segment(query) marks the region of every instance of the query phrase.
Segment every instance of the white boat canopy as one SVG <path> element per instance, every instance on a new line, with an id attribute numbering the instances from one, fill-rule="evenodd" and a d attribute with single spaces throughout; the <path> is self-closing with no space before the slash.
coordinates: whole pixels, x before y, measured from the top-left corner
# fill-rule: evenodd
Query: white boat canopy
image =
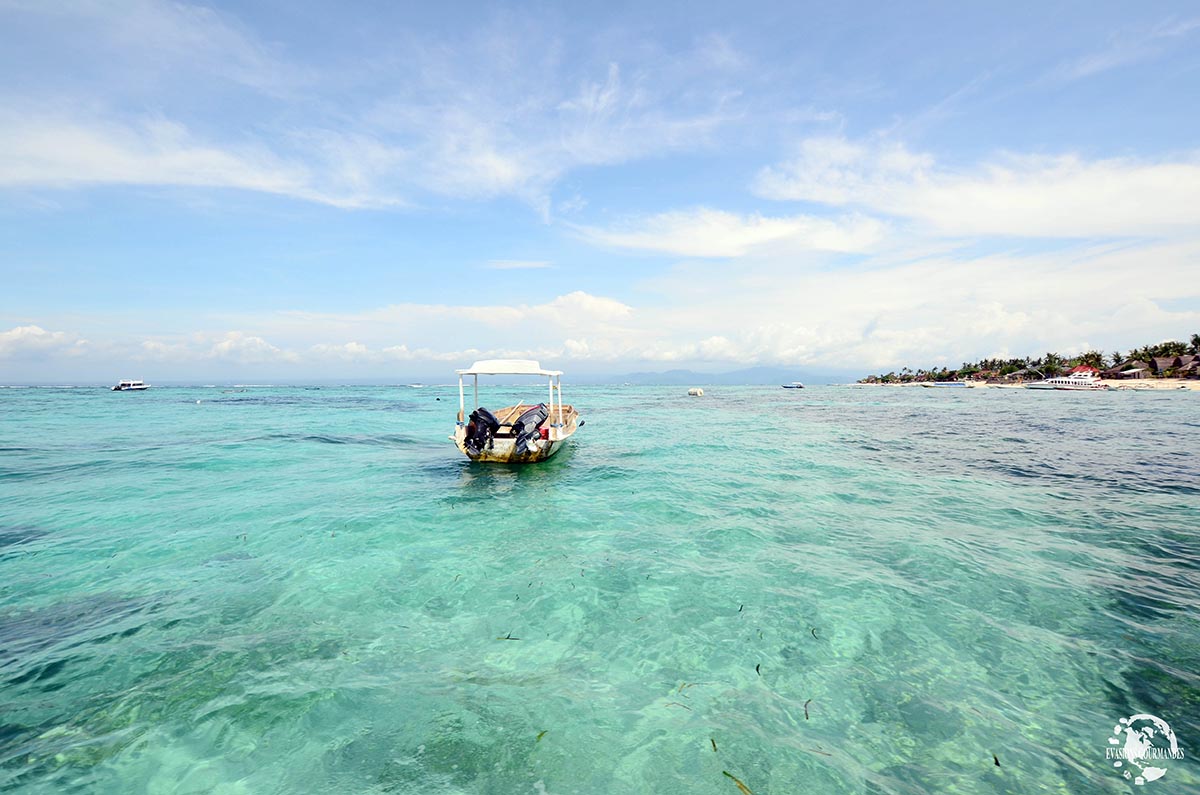
<path id="1" fill-rule="evenodd" d="M 466 410 L 464 376 L 473 376 L 474 408 L 479 409 L 479 375 L 528 375 L 548 378 L 547 406 L 553 411 L 555 404 L 555 391 L 557 387 L 558 397 L 557 403 L 559 422 L 552 424 L 552 428 L 562 428 L 563 405 L 561 391 L 561 381 L 562 371 L 542 369 L 538 361 L 531 360 L 506 359 L 476 361 L 470 368 L 456 371 L 459 376 L 460 408 L 458 416 L 458 426 L 465 426 Z"/>
<path id="2" fill-rule="evenodd" d="M 538 362 L 533 360 L 501 359 L 497 360 L 484 360 L 475 362 L 470 368 L 456 371 L 460 376 L 467 375 L 531 375 L 547 377 L 562 376 L 562 371 L 543 370 Z"/>

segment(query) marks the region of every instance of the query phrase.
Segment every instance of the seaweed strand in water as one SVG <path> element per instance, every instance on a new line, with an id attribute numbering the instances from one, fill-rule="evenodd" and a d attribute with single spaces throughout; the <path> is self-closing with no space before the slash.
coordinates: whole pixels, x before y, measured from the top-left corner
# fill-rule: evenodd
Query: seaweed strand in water
<path id="1" fill-rule="evenodd" d="M 734 782 L 743 795 L 753 795 L 752 791 L 739 779 L 728 772 L 723 770 L 722 773 Z"/>

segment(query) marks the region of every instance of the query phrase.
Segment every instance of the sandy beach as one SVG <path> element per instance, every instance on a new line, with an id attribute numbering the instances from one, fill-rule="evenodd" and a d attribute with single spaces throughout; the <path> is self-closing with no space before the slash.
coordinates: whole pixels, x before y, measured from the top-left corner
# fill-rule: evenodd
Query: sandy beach
<path id="1" fill-rule="evenodd" d="M 1180 390 L 1200 391 L 1200 380 L 1194 379 L 1163 378 L 1159 379 L 1130 379 L 1126 380 L 1108 379 L 1101 379 L 1101 383 L 1112 388 L 1127 391 Z M 1023 389 L 1026 384 L 1032 382 L 998 384 L 978 382 L 965 382 L 969 388 Z M 922 387 L 927 382 L 909 382 L 907 383 L 873 383 L 853 384 L 853 386 L 912 387 Z"/>
<path id="2" fill-rule="evenodd" d="M 1138 390 L 1151 389 L 1185 389 L 1195 391 L 1200 391 L 1200 380 L 1194 379 L 1164 378 L 1160 379 L 1132 379 L 1126 380 L 1102 379 L 1101 382 L 1113 388 L 1126 388 Z"/>

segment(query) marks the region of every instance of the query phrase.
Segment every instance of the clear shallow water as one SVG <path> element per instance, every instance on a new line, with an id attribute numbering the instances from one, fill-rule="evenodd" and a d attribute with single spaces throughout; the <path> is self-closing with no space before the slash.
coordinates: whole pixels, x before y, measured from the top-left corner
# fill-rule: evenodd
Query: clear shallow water
<path id="1" fill-rule="evenodd" d="M 761 793 L 1112 793 L 1131 790 L 1103 756 L 1116 719 L 1145 711 L 1171 722 L 1185 754 L 1154 787 L 1173 793 L 1200 786 L 1200 396 L 1193 394 L 1049 394 L 1004 390 L 718 388 L 688 399 L 683 388 L 569 388 L 587 423 L 564 452 L 544 464 L 515 468 L 469 464 L 449 443 L 458 388 L 156 389 L 141 394 L 79 389 L 0 389 L 0 790 L 22 793 L 738 793 L 729 773 Z"/>

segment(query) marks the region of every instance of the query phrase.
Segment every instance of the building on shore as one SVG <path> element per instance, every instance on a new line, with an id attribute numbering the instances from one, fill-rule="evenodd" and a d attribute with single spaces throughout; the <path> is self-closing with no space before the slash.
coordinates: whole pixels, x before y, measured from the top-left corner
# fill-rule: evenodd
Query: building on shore
<path id="1" fill-rule="evenodd" d="M 1151 365 L 1145 361 L 1131 359 L 1116 366 L 1102 372 L 1101 377 L 1109 379 L 1138 379 L 1145 378 L 1150 371 Z"/>

